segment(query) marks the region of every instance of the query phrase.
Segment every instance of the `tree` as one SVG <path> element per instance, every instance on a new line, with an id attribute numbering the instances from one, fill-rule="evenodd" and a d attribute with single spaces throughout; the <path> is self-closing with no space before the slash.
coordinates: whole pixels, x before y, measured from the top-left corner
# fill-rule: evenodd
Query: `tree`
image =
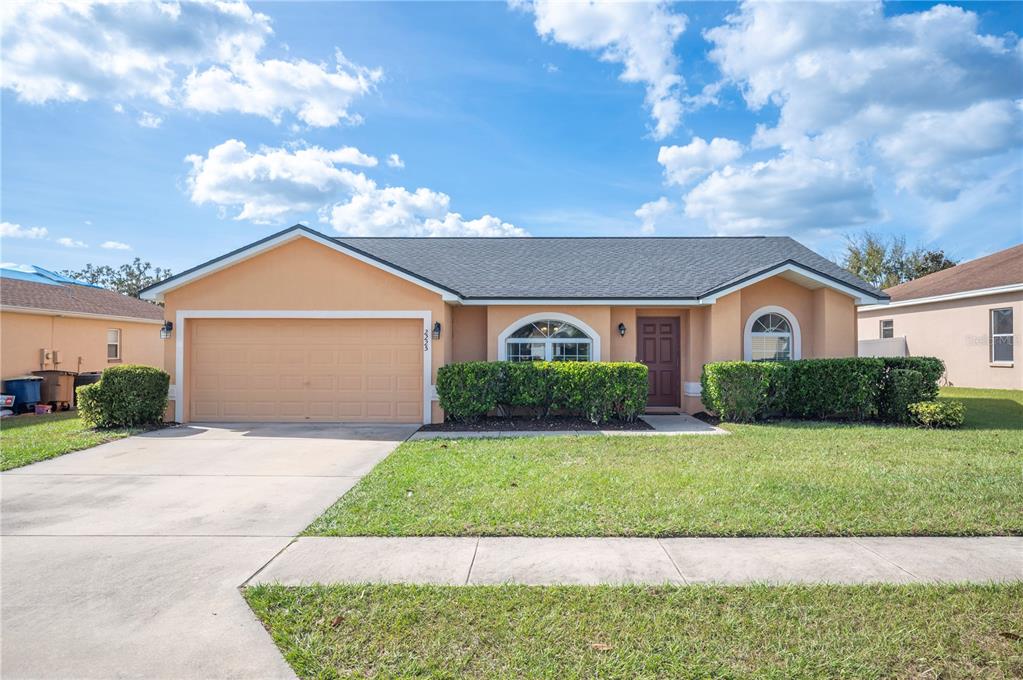
<path id="1" fill-rule="evenodd" d="M 957 263 L 946 256 L 943 250 L 929 250 L 919 247 L 908 251 L 904 237 L 893 237 L 886 239 L 870 232 L 864 232 L 858 236 L 852 235 L 846 237 L 846 251 L 842 266 L 850 272 L 878 288 L 885 289 L 956 265 Z"/>
<path id="2" fill-rule="evenodd" d="M 144 262 L 139 258 L 135 258 L 132 263 L 122 265 L 116 269 L 108 265 L 96 266 L 88 263 L 81 271 L 74 271 L 66 270 L 61 273 L 66 276 L 110 289 L 132 297 L 138 298 L 141 290 L 171 276 L 170 270 L 152 266 L 150 262 Z"/>

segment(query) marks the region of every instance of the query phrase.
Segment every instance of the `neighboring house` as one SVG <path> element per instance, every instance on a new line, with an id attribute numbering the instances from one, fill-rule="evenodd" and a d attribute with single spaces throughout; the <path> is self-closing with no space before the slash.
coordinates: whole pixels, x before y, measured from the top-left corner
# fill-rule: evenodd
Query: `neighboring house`
<path id="1" fill-rule="evenodd" d="M 1023 360 L 1021 356 L 1020 323 L 1023 316 L 1023 244 L 887 289 L 892 300 L 887 306 L 861 306 L 859 316 L 860 356 L 935 356 L 945 360 L 948 382 L 955 386 L 1012 389 L 1023 389 Z"/>
<path id="2" fill-rule="evenodd" d="M 75 372 L 100 371 L 116 363 L 135 363 L 163 367 L 163 342 L 159 337 L 164 311 L 156 305 L 35 267 L 31 272 L 0 268 L 0 371 L 3 379 L 25 375 L 37 370 L 56 368 Z"/>
<path id="3" fill-rule="evenodd" d="M 700 410 L 699 381 L 703 363 L 718 360 L 854 356 L 856 352 L 856 305 L 884 302 L 888 296 L 789 238 L 333 238 L 298 225 L 163 281 L 143 292 L 144 298 L 163 301 L 176 340 L 166 346 L 166 367 L 174 379 L 175 418 L 180 421 L 306 420 L 436 422 L 443 418 L 435 393 L 436 368 L 448 363 L 475 360 L 643 361 L 651 368 L 650 405 L 691 412 Z"/>

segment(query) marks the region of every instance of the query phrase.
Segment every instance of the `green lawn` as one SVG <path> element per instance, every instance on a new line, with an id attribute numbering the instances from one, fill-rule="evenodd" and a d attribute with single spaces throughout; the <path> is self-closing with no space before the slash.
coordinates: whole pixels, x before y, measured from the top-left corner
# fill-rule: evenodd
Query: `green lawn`
<path id="1" fill-rule="evenodd" d="M 657 437 L 595 437 L 422 441 L 405 443 L 307 529 L 310 535 L 728 536 L 887 535 L 982 535 L 1023 534 L 1023 391 L 957 390 L 946 392 L 967 402 L 967 427 L 960 431 L 930 431 L 907 427 L 796 422 L 756 425 L 727 425 L 731 436 Z"/>
<path id="2" fill-rule="evenodd" d="M 247 589 L 244 595 L 300 678 L 383 677 L 705 678 L 1019 678 L 1023 674 L 1023 584 L 1001 586 L 631 587 L 535 587 L 343 586 L 292 588 L 264 585 Z"/>
<path id="3" fill-rule="evenodd" d="M 83 424 L 74 411 L 47 415 L 24 415 L 0 420 L 0 470 L 6 470 L 26 465 L 128 436 L 141 430 L 128 428 L 105 430 L 95 430 Z"/>

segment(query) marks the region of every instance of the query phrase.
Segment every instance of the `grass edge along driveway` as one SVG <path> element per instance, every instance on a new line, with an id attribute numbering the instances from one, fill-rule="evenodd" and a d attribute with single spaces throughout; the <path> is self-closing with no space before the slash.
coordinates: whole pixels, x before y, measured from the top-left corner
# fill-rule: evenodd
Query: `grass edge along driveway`
<path id="1" fill-rule="evenodd" d="M 993 586 L 902 586 L 594 587 L 346 585 L 301 587 L 259 586 L 244 590 L 245 597 L 299 677 L 536 677 L 701 678 L 705 677 L 834 678 L 936 677 L 947 678 L 1006 678 L 1023 676 L 1023 584 Z"/>
<path id="2" fill-rule="evenodd" d="M 439 440 L 405 442 L 305 531 L 309 535 L 414 536 L 659 536 L 974 535 L 1023 534 L 1023 391 L 954 389 L 942 393 L 967 402 L 967 427 L 957 431 L 833 423 L 797 422 L 726 426 L 733 434 L 726 437 L 604 437 Z"/>
<path id="3" fill-rule="evenodd" d="M 130 436 L 144 430 L 137 428 L 122 428 L 99 430 L 89 427 L 81 421 L 75 411 L 42 415 L 24 415 L 0 419 L 0 471 L 12 469 Z"/>

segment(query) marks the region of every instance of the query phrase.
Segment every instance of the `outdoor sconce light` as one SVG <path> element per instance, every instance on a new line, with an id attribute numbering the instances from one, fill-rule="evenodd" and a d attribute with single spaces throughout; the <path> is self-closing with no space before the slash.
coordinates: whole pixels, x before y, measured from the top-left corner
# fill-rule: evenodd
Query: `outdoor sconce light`
<path id="1" fill-rule="evenodd" d="M 160 330 L 160 339 L 166 340 L 170 338 L 173 327 L 173 323 L 169 321 L 165 321 Z"/>
<path id="2" fill-rule="evenodd" d="M 620 336 L 624 337 L 626 333 L 626 327 L 624 323 L 619 323 L 618 327 L 618 331 L 620 335 Z"/>
<path id="3" fill-rule="evenodd" d="M 441 336 L 441 331 L 442 327 L 440 322 L 435 322 L 432 331 L 432 335 L 433 339 L 439 339 Z"/>

